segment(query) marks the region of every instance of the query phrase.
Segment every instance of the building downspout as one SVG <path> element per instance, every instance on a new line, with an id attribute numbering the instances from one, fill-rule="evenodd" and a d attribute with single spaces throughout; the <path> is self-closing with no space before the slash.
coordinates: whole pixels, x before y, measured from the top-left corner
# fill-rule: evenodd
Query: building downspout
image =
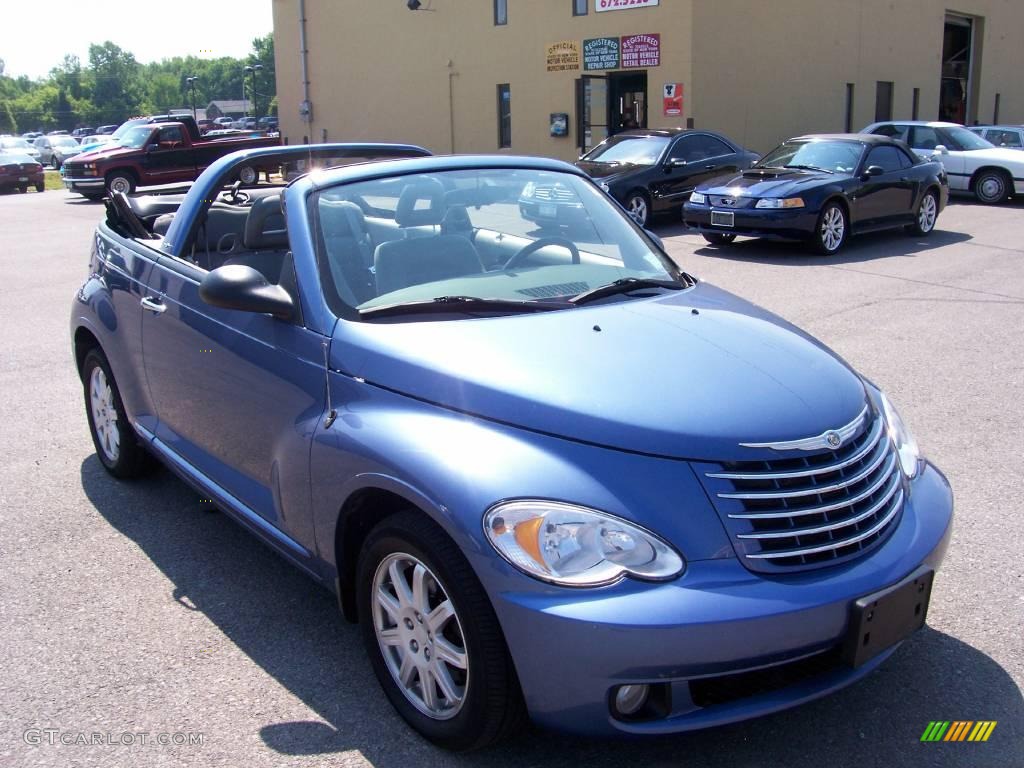
<path id="1" fill-rule="evenodd" d="M 454 98 L 454 79 L 459 74 L 453 70 L 453 62 L 450 58 L 447 63 L 448 72 L 449 102 L 450 154 L 455 154 L 455 121 Z"/>
<path id="2" fill-rule="evenodd" d="M 300 43 L 301 71 L 303 94 L 303 100 L 300 106 L 300 114 L 304 122 L 309 124 L 311 130 L 313 121 L 312 106 L 310 99 L 310 84 L 308 70 L 308 56 L 306 6 L 305 0 L 299 0 L 300 30 Z"/>

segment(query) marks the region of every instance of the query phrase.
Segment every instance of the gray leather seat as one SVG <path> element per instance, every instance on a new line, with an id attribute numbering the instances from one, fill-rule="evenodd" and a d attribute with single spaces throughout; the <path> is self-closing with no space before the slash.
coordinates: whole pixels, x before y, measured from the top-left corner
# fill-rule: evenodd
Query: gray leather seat
<path id="1" fill-rule="evenodd" d="M 374 260 L 378 296 L 410 286 L 469 275 L 482 273 L 484 269 L 476 250 L 470 241 L 460 235 L 440 235 L 433 237 L 419 237 L 383 243 L 377 247 Z"/>
<path id="2" fill-rule="evenodd" d="M 446 210 L 444 189 L 439 181 L 428 179 L 422 179 L 404 188 L 396 206 L 395 220 L 405 237 L 421 237 L 437 235 Z"/>
<path id="3" fill-rule="evenodd" d="M 346 201 L 333 201 L 321 200 L 319 204 L 320 223 L 325 243 L 327 261 L 336 287 L 345 300 L 358 305 L 377 295 L 374 276 L 374 250 L 362 210 L 354 203 Z M 352 295 L 346 293 L 346 288 Z"/>
<path id="4" fill-rule="evenodd" d="M 288 252 L 288 238 L 280 193 L 257 200 L 249 210 L 245 223 L 243 235 L 244 251 L 226 258 L 223 265 L 242 264 L 252 267 L 264 275 L 268 281 L 275 284 L 279 282 L 285 257 Z"/>

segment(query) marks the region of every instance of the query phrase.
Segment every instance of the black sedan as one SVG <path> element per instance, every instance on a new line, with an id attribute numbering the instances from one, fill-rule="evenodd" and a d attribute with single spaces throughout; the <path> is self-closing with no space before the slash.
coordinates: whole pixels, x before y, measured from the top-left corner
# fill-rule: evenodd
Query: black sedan
<path id="1" fill-rule="evenodd" d="M 631 130 L 609 137 L 580 158 L 576 165 L 593 178 L 634 216 L 644 227 L 652 215 L 663 213 L 678 214 L 683 203 L 695 187 L 714 178 L 750 167 L 759 157 L 722 135 L 704 130 L 659 129 L 655 130 Z"/>
<path id="2" fill-rule="evenodd" d="M 698 186 L 684 207 L 683 222 L 699 230 L 710 243 L 721 246 L 733 241 L 737 235 L 806 240 L 821 254 L 837 253 L 851 234 L 903 226 L 911 235 L 924 236 L 934 229 L 938 215 L 948 200 L 948 179 L 940 163 L 922 160 L 900 142 L 882 136 L 855 134 L 808 135 L 786 141 L 749 169 L 729 178 Z"/>

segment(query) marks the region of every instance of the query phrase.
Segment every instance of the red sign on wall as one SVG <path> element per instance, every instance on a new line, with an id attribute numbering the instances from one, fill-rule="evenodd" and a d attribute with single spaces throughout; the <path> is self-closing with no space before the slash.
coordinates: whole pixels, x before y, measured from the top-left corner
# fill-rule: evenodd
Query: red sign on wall
<path id="1" fill-rule="evenodd" d="M 664 116 L 682 116 L 683 112 L 683 83 L 666 83 L 663 87 L 663 112 Z"/>
<path id="2" fill-rule="evenodd" d="M 626 68 L 646 68 L 660 66 L 660 34 L 641 34 L 621 38 L 621 67 Z"/>

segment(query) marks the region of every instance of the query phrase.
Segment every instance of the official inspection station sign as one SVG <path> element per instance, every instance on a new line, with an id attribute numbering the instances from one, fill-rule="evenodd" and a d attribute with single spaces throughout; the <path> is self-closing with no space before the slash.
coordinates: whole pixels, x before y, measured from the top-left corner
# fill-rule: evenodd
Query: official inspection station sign
<path id="1" fill-rule="evenodd" d="M 578 70 L 580 69 L 580 47 L 578 41 L 572 40 L 566 40 L 547 45 L 546 64 L 548 72 Z"/>

